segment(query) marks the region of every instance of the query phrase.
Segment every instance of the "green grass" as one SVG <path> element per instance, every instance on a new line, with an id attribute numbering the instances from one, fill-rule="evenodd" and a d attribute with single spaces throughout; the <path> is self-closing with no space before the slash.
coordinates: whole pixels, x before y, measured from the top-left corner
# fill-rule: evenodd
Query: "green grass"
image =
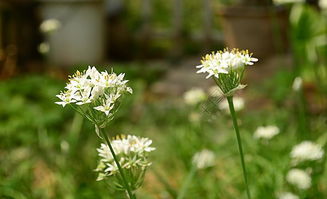
<path id="1" fill-rule="evenodd" d="M 31 75 L 0 82 L 0 163 L 0 198 L 43 198 L 68 198 L 124 198 L 124 194 L 115 192 L 107 187 L 105 182 L 96 182 L 96 174 L 97 156 L 96 149 L 99 145 L 99 140 L 95 133 L 92 125 L 68 107 L 64 109 L 53 103 L 57 100 L 55 96 L 64 87 L 64 82 L 44 76 Z M 194 153 L 204 148 L 214 151 L 216 155 L 216 163 L 214 167 L 196 172 L 184 198 L 195 199 L 201 198 L 216 199 L 226 199 L 245 198 L 245 191 L 235 136 L 230 116 L 216 109 L 218 100 L 212 99 L 197 106 L 191 107 L 184 104 L 182 98 L 147 101 L 145 95 L 148 85 L 151 81 L 145 81 L 127 69 L 127 78 L 136 93 L 126 99 L 117 116 L 109 128 L 112 136 L 123 133 L 146 136 L 153 140 L 157 149 L 152 156 L 153 164 L 146 174 L 144 185 L 137 193 L 138 198 L 146 199 L 165 198 L 175 198 L 191 168 L 191 159 Z M 268 93 L 271 87 L 290 88 L 289 81 L 270 82 L 282 77 L 276 76 L 261 86 L 246 89 L 246 93 L 265 96 L 279 96 L 269 106 L 258 109 L 245 107 L 238 115 L 248 173 L 250 189 L 253 198 L 274 199 L 279 191 L 289 190 L 284 176 L 290 167 L 289 153 L 292 147 L 302 140 L 298 130 L 298 121 L 293 105 L 297 98 L 292 95 L 281 95 L 278 89 Z M 326 144 L 326 114 L 309 114 L 311 132 L 307 132 L 310 139 Z M 258 125 L 276 125 L 281 129 L 281 133 L 268 142 L 262 142 L 254 139 L 253 134 Z M 311 195 L 318 194 L 320 198 L 327 198 L 327 174 L 320 174 L 315 181 L 318 185 Z M 191 121 L 189 115 L 195 112 L 201 116 L 198 121 Z M 245 100 L 252 100 L 249 95 Z M 310 195 L 305 198 L 316 198 Z M 327 167 L 324 163 L 321 168 Z M 252 101 L 246 101 L 248 105 Z"/>

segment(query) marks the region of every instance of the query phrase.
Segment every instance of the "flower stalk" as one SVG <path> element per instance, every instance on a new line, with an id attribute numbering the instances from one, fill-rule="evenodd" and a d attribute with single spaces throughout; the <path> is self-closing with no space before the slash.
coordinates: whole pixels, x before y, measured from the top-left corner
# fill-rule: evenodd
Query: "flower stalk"
<path id="1" fill-rule="evenodd" d="M 233 97 L 235 92 L 242 89 L 246 87 L 246 85 L 241 84 L 245 69 L 245 66 L 249 66 L 254 64 L 259 59 L 252 57 L 252 53 L 247 50 L 242 50 L 234 49 L 230 50 L 227 48 L 222 51 L 214 52 L 203 57 L 201 61 L 201 65 L 195 67 L 199 69 L 196 73 L 207 73 L 206 79 L 212 77 L 216 84 L 222 92 L 225 97 L 226 97 L 233 122 L 234 129 L 236 134 L 238 146 L 239 151 L 241 160 L 243 175 L 248 199 L 251 199 L 248 183 L 246 169 L 244 160 L 244 156 L 240 134 L 235 110 L 233 101 Z"/>
<path id="2" fill-rule="evenodd" d="M 189 186 L 192 181 L 197 170 L 197 168 L 195 164 L 193 164 L 185 180 L 184 181 L 184 182 L 180 191 L 178 194 L 178 195 L 177 199 L 183 199 L 185 197 L 186 193 L 187 190 Z"/>
<path id="3" fill-rule="evenodd" d="M 303 81 L 301 77 L 296 77 L 293 82 L 293 83 L 292 87 L 295 94 L 296 101 L 296 105 L 298 120 L 298 130 L 301 134 L 302 135 L 302 139 L 306 139 L 310 138 L 310 120 L 307 116 L 307 106 L 306 101 L 303 90 Z"/>
<path id="4" fill-rule="evenodd" d="M 103 130 L 103 129 L 98 127 L 100 133 L 103 138 L 106 142 L 109 148 L 115 162 L 117 166 L 122 179 L 122 181 L 126 190 L 127 194 L 130 199 L 136 199 L 136 197 L 133 193 L 130 186 L 127 181 L 126 177 L 122 168 L 115 153 L 113 148 L 107 135 Z"/>
<path id="5" fill-rule="evenodd" d="M 238 146 L 239 151 L 240 155 L 241 162 L 243 174 L 243 176 L 246 188 L 247 196 L 248 199 L 251 199 L 251 197 L 248 184 L 247 173 L 246 167 L 244 159 L 244 153 L 243 151 L 241 138 L 238 125 L 236 113 L 234 107 L 233 100 L 233 96 L 228 96 L 227 98 L 231 115 L 235 132 L 236 134 Z"/>
<path id="6" fill-rule="evenodd" d="M 153 140 L 132 135 L 122 135 L 110 140 L 104 130 L 113 119 L 120 106 L 121 97 L 128 93 L 132 94 L 132 89 L 126 85 L 128 81 L 124 79 L 124 74 L 117 74 L 113 72 L 109 73 L 106 71 L 100 72 L 94 67 L 90 67 L 85 71 L 81 72 L 77 71 L 74 75 L 70 76 L 69 80 L 65 88 L 66 89 L 56 96 L 61 100 L 55 103 L 63 106 L 70 105 L 75 111 L 79 113 L 95 125 L 95 131 L 99 138 L 104 139 L 106 143 L 101 143 L 101 147 L 97 149 L 100 158 L 99 163 L 95 171 L 99 173 L 97 181 L 106 180 L 111 177 L 108 185 L 119 191 L 124 191 L 129 199 L 136 199 L 134 192 L 142 184 L 146 170 L 151 164 L 148 158 L 149 153 L 156 149 L 150 146 Z"/>

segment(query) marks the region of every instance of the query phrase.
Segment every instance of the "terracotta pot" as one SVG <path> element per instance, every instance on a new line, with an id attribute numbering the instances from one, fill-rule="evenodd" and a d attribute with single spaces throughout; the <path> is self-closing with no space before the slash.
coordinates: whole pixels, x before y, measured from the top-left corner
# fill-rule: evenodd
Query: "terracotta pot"
<path id="1" fill-rule="evenodd" d="M 271 6 L 272 7 L 257 7 L 240 6 L 236 7 L 227 7 L 220 9 L 218 13 L 221 19 L 226 47 L 232 48 L 247 49 L 255 54 L 255 57 L 263 58 L 264 57 L 268 57 L 277 53 L 287 51 L 288 47 L 288 19 L 289 11 L 287 8 Z"/>

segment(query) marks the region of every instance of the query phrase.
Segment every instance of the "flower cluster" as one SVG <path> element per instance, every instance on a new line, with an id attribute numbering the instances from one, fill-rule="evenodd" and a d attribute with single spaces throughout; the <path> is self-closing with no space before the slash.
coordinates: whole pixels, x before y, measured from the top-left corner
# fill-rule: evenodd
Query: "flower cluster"
<path id="1" fill-rule="evenodd" d="M 146 168 L 152 164 L 148 159 L 149 153 L 155 150 L 155 148 L 151 146 L 152 140 L 131 135 L 126 136 L 122 135 L 115 138 L 111 142 L 111 144 L 119 163 L 130 182 L 134 182 L 131 185 L 133 190 L 137 189 L 142 183 L 144 175 Z M 100 160 L 96 171 L 99 172 L 98 179 L 96 180 L 103 180 L 111 176 L 110 182 L 118 189 L 123 189 L 123 183 L 121 180 L 119 172 L 118 167 L 115 162 L 112 154 L 108 145 L 104 144 L 101 144 L 100 148 L 97 149 Z"/>
<path id="2" fill-rule="evenodd" d="M 195 105 L 205 100 L 206 100 L 207 97 L 205 91 L 204 93 L 203 89 L 199 88 L 192 88 L 192 89 L 187 91 L 187 92 L 184 93 L 184 99 L 185 103 L 191 105 Z"/>
<path id="3" fill-rule="evenodd" d="M 261 126 L 257 128 L 254 134 L 254 138 L 259 139 L 264 138 L 262 139 L 266 139 L 268 140 L 272 138 L 276 135 L 279 134 L 280 131 L 278 127 L 277 126 L 273 126 L 271 125 L 269 126 Z"/>
<path id="4" fill-rule="evenodd" d="M 105 124 L 108 120 L 112 118 L 115 111 L 119 104 L 119 98 L 125 93 L 132 93 L 132 88 L 125 86 L 128 80 L 124 80 L 124 74 L 107 73 L 107 71 L 101 72 L 97 71 L 96 67 L 89 67 L 86 71 L 82 72 L 77 71 L 74 75 L 70 77 L 69 81 L 66 86 L 66 90 L 62 92 L 58 95 L 56 95 L 61 101 L 55 103 L 64 106 L 70 103 L 78 111 L 85 116 L 94 123 L 101 125 Z M 98 114 L 98 111 L 102 112 L 104 114 Z"/>
<path id="5" fill-rule="evenodd" d="M 292 169 L 287 173 L 286 180 L 291 184 L 295 186 L 299 189 L 300 189 L 304 190 L 310 188 L 312 183 L 311 182 L 311 176 L 306 171 L 299 169 L 293 168 L 295 169 Z"/>
<path id="6" fill-rule="evenodd" d="M 193 157 L 192 161 L 194 165 L 195 165 L 197 169 L 203 169 L 214 166 L 215 162 L 215 156 L 213 152 L 209 150 L 205 149 L 201 151 L 196 153 Z"/>
<path id="7" fill-rule="evenodd" d="M 321 146 L 310 141 L 303 141 L 303 142 L 293 147 L 293 148 L 290 155 L 294 164 L 297 164 L 306 161 L 313 161 L 322 159 L 324 155 L 324 152 Z"/>
<path id="8" fill-rule="evenodd" d="M 196 73 L 208 73 L 207 77 L 205 78 L 209 78 L 212 76 L 219 78 L 219 74 L 228 74 L 231 70 L 236 70 L 245 66 L 246 65 L 253 65 L 253 62 L 255 62 L 259 60 L 256 58 L 251 57 L 251 55 L 247 50 L 245 51 L 240 51 L 237 49 L 232 49 L 230 52 L 227 48 L 223 51 L 218 51 L 217 53 L 207 54 L 201 61 L 201 65 L 200 65 L 196 67 L 201 69 Z"/>
<path id="9" fill-rule="evenodd" d="M 203 57 L 201 61 L 201 65 L 195 67 L 200 69 L 196 73 L 207 73 L 206 79 L 207 78 L 213 77 L 216 83 L 224 94 L 225 95 L 231 95 L 237 90 L 239 90 L 245 87 L 245 85 L 241 85 L 240 83 L 243 76 L 244 66 L 248 65 L 252 65 L 259 60 L 257 58 L 253 58 L 251 54 L 246 50 L 241 51 L 237 49 L 230 50 L 226 49 L 223 51 L 219 51 L 215 53 L 209 54 Z"/>
<path id="10" fill-rule="evenodd" d="M 59 20 L 55 19 L 48 19 L 46 20 L 45 20 L 41 23 L 40 28 L 41 32 L 46 33 L 51 33 L 51 32 L 55 31 L 61 27 L 61 22 Z"/>
<path id="11" fill-rule="evenodd" d="M 323 158 L 324 154 L 323 148 L 321 146 L 310 141 L 303 141 L 303 142 L 293 147 L 293 148 L 290 154 L 292 167 L 288 172 L 286 176 L 286 181 L 296 190 L 300 193 L 304 193 L 313 186 L 315 185 L 314 180 L 315 182 L 315 176 L 320 172 L 315 165 L 317 162 Z M 284 197 L 279 197 L 280 199 L 289 198 L 293 199 L 294 198 L 300 198 L 288 192 Z"/>
<path id="12" fill-rule="evenodd" d="M 327 0 L 319 0 L 319 6 L 322 10 L 326 11 L 327 9 Z"/>
<path id="13" fill-rule="evenodd" d="M 301 89 L 303 85 L 303 81 L 301 77 L 296 77 L 293 82 L 292 87 L 293 91 L 300 91 L 300 89 Z"/>
<path id="14" fill-rule="evenodd" d="M 298 199 L 300 198 L 296 195 L 290 192 L 284 192 L 279 194 L 278 199 Z"/>

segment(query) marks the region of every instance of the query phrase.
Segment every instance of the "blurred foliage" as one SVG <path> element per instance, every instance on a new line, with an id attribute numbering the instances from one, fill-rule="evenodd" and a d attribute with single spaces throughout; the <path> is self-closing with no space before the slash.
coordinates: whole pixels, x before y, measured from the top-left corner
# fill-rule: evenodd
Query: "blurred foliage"
<path id="1" fill-rule="evenodd" d="M 155 29 L 162 30 L 166 29 L 170 29 L 175 20 L 173 15 L 175 3 L 173 0 L 158 0 L 154 1 L 150 1 L 150 14 L 149 19 Z M 202 25 L 204 6 L 203 2 L 194 0 L 190 0 L 181 2 L 182 6 L 181 10 L 183 19 L 182 21 L 184 29 L 188 31 L 202 29 Z M 144 12 L 143 5 L 141 0 L 126 0 L 126 3 L 125 3 L 127 11 L 124 19 L 127 20 L 129 26 L 132 30 L 136 30 L 141 28 L 143 13 Z M 220 3 L 217 1 L 212 1 L 213 7 Z"/>
<path id="2" fill-rule="evenodd" d="M 1 163 L 0 178 L 0 198 L 96 198 L 125 198 L 123 193 L 114 193 L 102 182 L 95 182 L 96 174 L 94 170 L 97 163 L 96 147 L 100 145 L 92 126 L 88 122 L 84 122 L 81 116 L 74 114 L 69 107 L 62 108 L 54 103 L 56 100 L 55 96 L 64 86 L 63 82 L 44 76 L 34 76 L 21 77 L 1 82 L 0 87 L 2 104 L 1 102 L 0 159 Z M 126 76 L 135 92 L 132 96 L 127 98 L 120 111 L 110 128 L 110 135 L 129 133 L 151 137 L 157 150 L 153 156 L 153 165 L 147 174 L 144 185 L 138 192 L 138 197 L 143 199 L 162 198 L 174 198 L 191 166 L 191 159 L 194 153 L 206 147 L 215 152 L 217 158 L 215 167 L 197 172 L 188 192 L 186 198 L 240 198 L 244 193 L 242 174 L 240 169 L 239 158 L 231 122 L 228 114 L 217 109 L 220 99 L 212 98 L 208 101 L 195 106 L 186 105 L 181 98 L 173 99 L 162 99 L 158 101 L 145 101 L 146 89 L 153 82 L 152 78 L 156 77 L 156 72 L 143 76 L 139 72 L 137 64 L 135 67 L 115 67 L 116 72 L 126 71 Z M 238 113 L 240 121 L 250 179 L 250 185 L 254 198 L 263 198 L 272 199 L 276 197 L 276 193 L 285 189 L 285 174 L 290 167 L 289 160 L 289 153 L 292 147 L 301 141 L 297 126 L 297 121 L 293 111 L 293 107 L 285 105 L 281 97 L 276 97 L 275 102 L 272 106 L 259 109 L 247 109 Z M 324 123 L 327 114 L 310 116 L 311 126 L 315 131 L 309 134 L 309 138 L 326 144 L 326 127 Z M 267 142 L 255 140 L 252 135 L 258 125 L 278 125 L 281 130 L 281 134 Z M 320 198 L 327 197 L 327 177 L 325 173 L 316 180 L 319 186 Z M 283 76 L 278 73 L 275 77 L 266 81 L 265 86 L 273 82 L 275 88 L 285 88 L 291 82 L 280 80 Z M 249 93 L 262 93 L 259 87 L 248 88 Z M 290 94 L 284 100 L 297 101 Z"/>
<path id="3" fill-rule="evenodd" d="M 319 89 L 321 89 L 327 92 L 327 82 L 322 80 L 327 78 L 327 12 L 320 12 L 313 8 L 309 6 L 301 4 L 296 4 L 298 5 L 293 6 L 290 17 L 290 21 L 292 26 L 291 36 L 295 61 L 295 74 L 304 76 L 304 78 L 315 81 L 319 85 Z"/>
<path id="4" fill-rule="evenodd" d="M 94 132 L 94 128 L 79 115 L 74 113 L 69 107 L 63 108 L 53 103 L 57 100 L 55 96 L 64 86 L 64 82 L 44 75 L 27 75 L 0 82 L 0 198 L 9 199 L 45 199 L 60 198 L 67 199 L 110 198 L 117 199 L 126 197 L 121 193 L 115 193 L 102 182 L 96 182 L 95 168 L 97 163 L 96 149 L 99 145 L 99 140 Z M 239 158 L 234 133 L 229 115 L 217 109 L 218 104 L 221 99 L 211 98 L 204 103 L 193 106 L 186 105 L 181 98 L 173 99 L 166 98 L 154 100 L 149 96 L 149 89 L 165 72 L 164 68 L 147 66 L 146 71 L 143 63 L 134 63 L 130 64 L 116 64 L 115 73 L 125 72 L 135 93 L 126 99 L 112 124 L 108 133 L 112 136 L 123 133 L 129 133 L 148 137 L 153 140 L 157 149 L 152 158 L 154 163 L 146 176 L 144 186 L 137 192 L 138 198 L 146 199 L 163 198 L 175 198 L 191 166 L 191 159 L 194 153 L 204 148 L 214 151 L 217 159 L 215 167 L 197 172 L 186 197 L 190 199 L 204 198 L 209 199 L 233 199 L 245 196 Z M 308 100 L 304 97 L 305 91 L 296 94 L 292 89 L 292 83 L 295 76 L 300 76 L 318 88 L 317 94 L 326 99 L 326 57 L 326 44 L 323 39 L 326 35 L 326 19 L 324 15 L 310 8 L 301 5 L 293 8 L 291 17 L 292 27 L 292 41 L 295 63 L 294 70 L 280 70 L 272 77 L 257 85 L 247 88 L 246 108 L 238 113 L 240 126 L 249 173 L 250 188 L 254 199 L 276 199 L 276 194 L 289 188 L 285 180 L 285 174 L 291 168 L 289 154 L 293 146 L 305 139 L 315 140 L 326 147 L 327 138 L 326 111 L 314 112 L 298 100 Z M 319 165 L 320 173 L 314 177 L 314 186 L 308 192 L 306 199 L 327 198 L 327 181 L 326 164 Z M 277 125 L 282 132 L 270 141 L 255 140 L 252 133 L 261 125 Z M 170 9 L 167 3 L 154 18 L 160 22 L 158 26 L 165 26 L 172 21 L 167 18 L 161 20 Z M 136 16 L 140 1 L 130 1 L 129 7 L 133 7 L 135 12 L 128 12 Z M 258 108 L 256 103 L 259 101 L 269 105 Z M 190 6 L 195 10 L 199 3 L 194 1 Z M 299 120 L 299 114 L 305 114 L 306 120 Z M 190 28 L 197 26 L 197 21 L 186 26 Z M 300 113 L 298 103 L 306 110 Z M 315 104 L 315 101 L 306 101 L 308 105 Z M 304 131 L 304 122 L 310 127 Z M 87 67 L 79 67 L 80 71 Z M 194 18 L 200 17 L 194 13 Z M 138 21 L 131 21 L 133 25 Z M 100 71 L 105 67 L 99 67 Z"/>

